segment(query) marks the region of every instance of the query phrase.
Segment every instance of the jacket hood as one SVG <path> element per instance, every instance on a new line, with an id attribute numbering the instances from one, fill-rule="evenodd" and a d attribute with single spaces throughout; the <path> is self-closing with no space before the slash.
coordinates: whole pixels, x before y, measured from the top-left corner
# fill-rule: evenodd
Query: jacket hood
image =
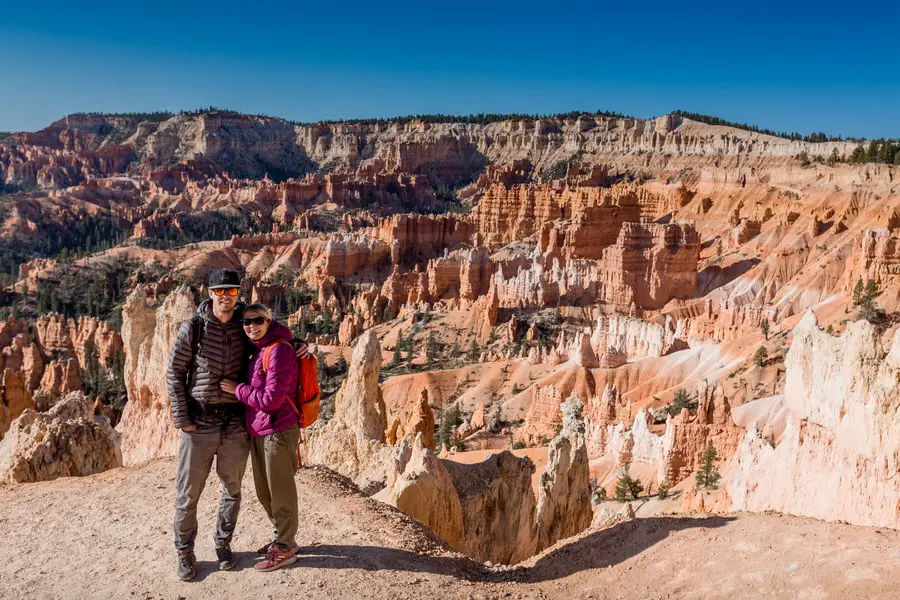
<path id="1" fill-rule="evenodd" d="M 290 329 L 284 325 L 277 322 L 278 321 L 273 321 L 267 333 L 259 340 L 249 340 L 256 348 L 262 348 L 279 339 L 282 339 L 289 342 L 292 339 L 293 335 Z"/>
<path id="2" fill-rule="evenodd" d="M 212 310 L 212 299 L 207 298 L 198 305 L 197 314 L 209 321 L 213 317 Z M 237 301 L 235 306 L 233 319 L 240 319 L 246 306 L 243 302 Z"/>

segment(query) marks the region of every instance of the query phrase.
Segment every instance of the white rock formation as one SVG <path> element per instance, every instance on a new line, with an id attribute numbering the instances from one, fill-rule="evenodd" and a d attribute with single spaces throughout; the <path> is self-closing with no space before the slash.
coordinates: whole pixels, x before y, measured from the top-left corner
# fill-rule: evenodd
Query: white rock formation
<path id="1" fill-rule="evenodd" d="M 784 403 L 787 413 L 785 431 L 776 449 L 763 439 L 755 425 L 748 431 L 726 474 L 732 509 L 758 511 L 771 510 L 857 524 L 900 528 L 900 355 L 900 335 L 895 335 L 890 351 L 885 358 L 875 328 L 867 322 L 851 323 L 839 339 L 819 329 L 814 315 L 809 310 L 793 331 L 793 341 L 786 359 L 787 376 Z"/>

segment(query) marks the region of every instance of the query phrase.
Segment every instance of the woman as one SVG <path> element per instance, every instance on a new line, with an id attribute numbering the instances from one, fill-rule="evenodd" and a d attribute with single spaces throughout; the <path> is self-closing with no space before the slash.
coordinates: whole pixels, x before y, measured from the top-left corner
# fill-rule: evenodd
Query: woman
<path id="1" fill-rule="evenodd" d="M 255 350 L 252 354 L 245 383 L 226 380 L 221 383 L 222 390 L 233 393 L 245 406 L 246 425 L 251 438 L 250 452 L 257 496 L 275 528 L 275 540 L 258 551 L 266 557 L 254 567 L 261 571 L 271 571 L 295 562 L 297 546 L 295 538 L 298 526 L 298 505 L 295 477 L 298 467 L 297 447 L 300 433 L 295 405 L 298 380 L 298 362 L 293 349 L 290 345 L 291 331 L 286 327 L 273 321 L 272 311 L 262 304 L 253 304 L 243 311 L 242 325 Z"/>

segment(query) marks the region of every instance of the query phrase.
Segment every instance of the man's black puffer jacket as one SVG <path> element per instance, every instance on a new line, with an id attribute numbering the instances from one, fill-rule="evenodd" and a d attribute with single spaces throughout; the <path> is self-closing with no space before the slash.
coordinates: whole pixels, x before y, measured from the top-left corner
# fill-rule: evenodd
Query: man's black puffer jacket
<path id="1" fill-rule="evenodd" d="M 180 327 L 172 348 L 167 375 L 169 397 L 175 427 L 179 429 L 188 424 L 207 425 L 219 425 L 229 418 L 243 422 L 242 406 L 234 395 L 221 390 L 219 384 L 224 378 L 239 381 L 244 377 L 249 350 L 247 339 L 240 322 L 245 307 L 241 302 L 236 305 L 233 317 L 228 323 L 222 323 L 212 314 L 212 302 L 208 299 L 199 304 L 198 313 L 203 328 L 196 357 L 192 357 L 192 321 L 188 320 Z"/>

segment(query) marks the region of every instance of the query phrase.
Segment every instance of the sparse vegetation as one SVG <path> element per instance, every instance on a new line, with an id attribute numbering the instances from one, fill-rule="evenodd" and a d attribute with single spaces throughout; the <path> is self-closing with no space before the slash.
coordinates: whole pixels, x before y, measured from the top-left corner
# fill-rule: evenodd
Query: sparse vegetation
<path id="1" fill-rule="evenodd" d="M 632 499 L 637 499 L 644 490 L 643 484 L 638 480 L 631 477 L 627 469 L 623 470 L 616 482 L 614 496 L 615 500 L 622 502 Z"/>
<path id="2" fill-rule="evenodd" d="M 675 394 L 671 403 L 660 410 L 664 416 L 668 415 L 675 416 L 681 413 L 683 409 L 693 410 L 697 409 L 698 401 L 696 396 L 691 396 L 685 389 L 678 389 Z"/>
<path id="3" fill-rule="evenodd" d="M 769 356 L 768 357 L 768 352 L 765 346 L 760 346 L 757 350 L 754 355 L 754 364 L 758 367 L 762 368 L 767 364 Z"/>
<path id="4" fill-rule="evenodd" d="M 446 410 L 441 412 L 438 422 L 438 448 L 445 446 L 450 447 L 452 442 L 453 432 L 463 422 L 462 413 L 457 405 L 453 404 Z"/>
<path id="5" fill-rule="evenodd" d="M 663 481 L 659 483 L 657 491 L 657 497 L 660 499 L 667 499 L 670 495 L 670 487 L 667 481 L 663 479 Z"/>
<path id="6" fill-rule="evenodd" d="M 761 322 L 760 327 L 761 331 L 763 334 L 765 340 L 768 340 L 769 335 L 770 327 L 768 319 L 764 317 Z"/>
<path id="7" fill-rule="evenodd" d="M 858 318 L 869 321 L 873 323 L 879 323 L 883 318 L 884 312 L 876 306 L 875 299 L 878 294 L 877 286 L 873 280 L 868 280 L 864 289 L 857 302 L 858 310 Z"/>
<path id="8" fill-rule="evenodd" d="M 89 399 L 98 399 L 105 406 L 110 407 L 112 415 L 111 425 L 115 426 L 118 422 L 127 399 L 124 378 L 125 355 L 121 349 L 116 350 L 105 365 L 101 365 L 97 347 L 85 345 L 85 368 L 80 370 L 83 391 Z"/>
<path id="9" fill-rule="evenodd" d="M 579 161 L 581 157 L 581 153 L 575 153 L 566 159 L 558 161 L 548 166 L 540 172 L 543 179 L 556 180 L 565 178 L 569 167 L 573 165 Z"/>
<path id="10" fill-rule="evenodd" d="M 721 476 L 715 464 L 718 460 L 718 456 L 714 447 L 710 443 L 705 450 L 701 458 L 701 465 L 695 474 L 695 481 L 697 490 L 702 489 L 712 490 L 717 489 L 719 480 Z"/>

